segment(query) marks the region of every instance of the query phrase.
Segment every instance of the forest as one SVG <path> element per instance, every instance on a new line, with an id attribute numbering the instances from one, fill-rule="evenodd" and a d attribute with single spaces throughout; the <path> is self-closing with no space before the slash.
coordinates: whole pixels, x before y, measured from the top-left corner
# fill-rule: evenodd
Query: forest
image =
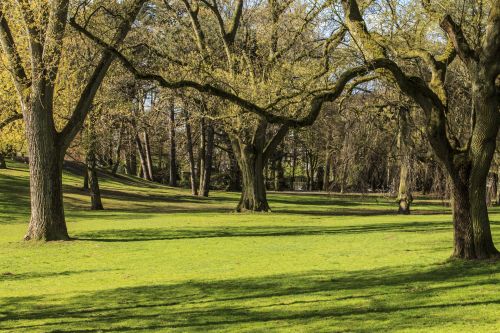
<path id="1" fill-rule="evenodd" d="M 0 0 L 0 329 L 9 332 L 262 332 L 500 332 L 500 253 L 497 248 L 500 235 L 500 151 L 497 147 L 500 109 L 500 0 Z"/>

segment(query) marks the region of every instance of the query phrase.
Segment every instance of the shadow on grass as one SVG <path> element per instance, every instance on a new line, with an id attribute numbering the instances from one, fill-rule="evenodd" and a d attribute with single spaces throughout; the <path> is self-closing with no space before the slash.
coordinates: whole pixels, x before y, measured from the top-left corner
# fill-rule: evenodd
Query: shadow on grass
<path id="1" fill-rule="evenodd" d="M 248 227 L 240 226 L 236 226 L 209 228 L 202 227 L 185 229 L 161 228 L 127 229 L 109 229 L 90 232 L 84 232 L 76 234 L 75 238 L 80 240 L 102 242 L 126 242 L 166 240 L 231 237 L 266 237 L 289 236 L 306 236 L 319 235 L 352 234 L 382 232 L 425 232 L 448 231 L 452 228 L 451 223 L 445 222 L 407 222 L 403 223 L 385 223 L 367 224 L 358 226 L 336 227 L 314 226 L 301 226 L 293 227 L 280 225 L 270 226 L 254 226 Z"/>
<path id="2" fill-rule="evenodd" d="M 72 275 L 86 273 L 103 272 L 103 270 L 75 270 L 71 271 L 51 272 L 38 272 L 20 273 L 4 272 L 0 272 L 0 282 L 5 281 L 25 280 L 29 279 L 48 278 L 55 278 Z M 113 271 L 111 270 L 105 270 L 108 271 Z"/>
<path id="3" fill-rule="evenodd" d="M 29 215 L 30 209 L 29 182 L 23 178 L 2 174 L 0 177 L 0 216 L 4 215 L 4 218 L 0 218 L 0 224 L 9 223 L 15 218 Z"/>
<path id="4" fill-rule="evenodd" d="M 478 311 L 486 306 L 498 306 L 500 302 L 498 294 L 483 294 L 481 298 L 463 300 L 460 293 L 453 294 L 454 290 L 480 286 L 490 288 L 500 281 L 493 275 L 500 272 L 500 263 L 481 263 L 465 264 L 457 261 L 428 267 L 408 266 L 347 272 L 327 271 L 310 271 L 300 273 L 214 281 L 189 281 L 175 284 L 154 285 L 109 289 L 93 293 L 83 293 L 62 301 L 48 297 L 13 297 L 0 299 L 0 327 L 14 331 L 42 329 L 46 332 L 126 332 L 175 329 L 186 332 L 227 329 L 234 332 L 250 326 L 253 330 L 289 327 L 295 328 L 312 326 L 308 331 L 313 331 L 317 325 L 328 331 L 378 332 L 409 328 L 426 330 L 449 324 L 451 319 L 447 309 L 456 308 L 464 311 Z M 465 310 L 464 307 L 478 307 Z"/>

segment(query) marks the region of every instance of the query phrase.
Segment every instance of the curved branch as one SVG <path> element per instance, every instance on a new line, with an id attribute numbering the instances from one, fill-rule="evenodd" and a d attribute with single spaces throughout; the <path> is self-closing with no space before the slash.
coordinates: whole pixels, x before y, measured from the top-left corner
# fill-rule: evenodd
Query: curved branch
<path id="1" fill-rule="evenodd" d="M 23 117 L 21 113 L 15 113 L 5 119 L 1 122 L 0 123 L 0 130 L 4 128 L 6 126 L 15 121 L 22 119 Z"/>

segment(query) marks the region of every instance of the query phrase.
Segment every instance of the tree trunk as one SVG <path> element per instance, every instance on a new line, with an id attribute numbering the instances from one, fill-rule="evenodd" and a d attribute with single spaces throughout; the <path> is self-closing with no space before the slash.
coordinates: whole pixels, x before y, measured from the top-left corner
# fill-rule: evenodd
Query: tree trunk
<path id="1" fill-rule="evenodd" d="M 83 185 L 82 190 L 84 191 L 88 191 L 89 189 L 89 184 L 88 169 L 87 165 L 85 165 L 84 176 Z"/>
<path id="2" fill-rule="evenodd" d="M 136 175 L 137 173 L 137 157 L 136 153 L 137 149 L 131 132 L 130 133 L 130 130 L 126 132 L 128 132 L 128 142 L 127 146 L 128 152 L 126 158 L 126 168 L 127 174 L 132 175 Z"/>
<path id="3" fill-rule="evenodd" d="M 476 253 L 476 258 L 481 259 L 490 258 L 499 255 L 499 251 L 495 248 L 492 237 L 486 202 L 486 188 L 487 178 L 491 163 L 496 147 L 496 141 L 499 125 L 499 117 L 498 113 L 499 101 L 497 89 L 494 84 L 484 84 L 480 80 L 476 80 L 473 85 L 473 96 L 474 110 L 476 115 L 474 128 L 471 139 L 469 154 L 471 162 L 470 185 L 470 191 L 469 196 L 470 200 L 472 221 L 474 233 L 474 241 Z M 482 72 L 487 69 L 481 68 Z"/>
<path id="4" fill-rule="evenodd" d="M 489 186 L 487 186 L 487 193 L 486 198 L 487 206 L 492 206 L 497 204 L 497 194 L 498 190 L 497 186 L 498 182 L 498 174 L 494 172 L 491 172 L 488 177 L 489 181 L 488 180 Z"/>
<path id="5" fill-rule="evenodd" d="M 277 191 L 283 191 L 285 187 L 285 181 L 283 163 L 283 156 L 281 153 L 277 161 L 276 166 L 277 171 L 276 173 L 277 185 L 275 189 Z"/>
<path id="6" fill-rule="evenodd" d="M 119 165 L 120 165 L 121 153 L 123 137 L 124 126 L 121 123 L 119 127 L 118 138 L 116 148 L 115 153 L 114 151 L 115 156 L 115 160 L 111 171 L 114 176 L 117 173 Z"/>
<path id="7" fill-rule="evenodd" d="M 91 210 L 104 210 L 102 202 L 100 190 L 98 181 L 98 177 L 96 167 L 96 163 L 95 154 L 92 147 L 90 148 L 88 153 L 87 160 L 87 168 L 88 180 L 89 192 L 91 199 Z"/>
<path id="8" fill-rule="evenodd" d="M 234 152 L 232 148 L 228 150 L 228 156 L 230 164 L 229 167 L 229 182 L 228 191 L 238 192 L 242 190 L 241 180 L 242 174 L 241 176 L 241 171 L 239 167 L 237 159 Z"/>
<path id="9" fill-rule="evenodd" d="M 452 172 L 451 180 L 452 188 L 452 202 L 453 214 L 454 236 L 454 249 L 453 256 L 458 258 L 469 259 L 477 258 L 476 257 L 474 245 L 474 240 L 469 197 L 469 188 L 470 164 L 465 161 Z"/>
<path id="10" fill-rule="evenodd" d="M 152 178 L 148 171 L 146 154 L 143 148 L 143 146 L 138 134 L 136 134 L 135 139 L 135 140 L 139 154 L 141 165 L 141 171 L 139 175 L 140 177 L 142 173 L 143 178 L 147 180 L 152 180 Z"/>
<path id="11" fill-rule="evenodd" d="M 193 195 L 198 195 L 198 190 L 196 182 L 196 170 L 194 154 L 192 135 L 191 126 L 189 122 L 189 115 L 186 109 L 184 114 L 185 118 L 186 140 L 190 170 L 190 178 L 191 190 Z"/>
<path id="12" fill-rule="evenodd" d="M 7 168 L 5 160 L 5 158 L 4 154 L 0 152 L 0 169 L 5 169 Z"/>
<path id="13" fill-rule="evenodd" d="M 177 186 L 178 174 L 176 156 L 176 148 L 175 125 L 175 108 L 172 102 L 170 109 L 170 141 L 169 164 L 170 167 L 169 172 L 169 185 L 175 187 Z"/>
<path id="14" fill-rule="evenodd" d="M 398 213 L 407 215 L 410 214 L 410 206 L 413 200 L 411 192 L 409 189 L 409 169 L 407 163 L 403 162 L 400 169 L 400 175 L 398 195 L 398 205 L 399 203 Z"/>
<path id="15" fill-rule="evenodd" d="M 399 124 L 398 143 L 398 153 L 400 160 L 400 171 L 398 197 L 398 213 L 407 215 L 410 214 L 410 206 L 413 200 L 413 199 L 410 187 L 410 154 L 409 152 L 410 146 L 409 110 L 405 107 L 400 107 L 398 111 Z"/>
<path id="16" fill-rule="evenodd" d="M 153 167 L 151 149 L 149 138 L 149 136 L 146 130 L 144 132 L 144 146 L 145 162 L 147 170 L 147 175 L 149 180 L 153 180 Z"/>
<path id="17" fill-rule="evenodd" d="M 243 188 L 240 200 L 236 209 L 238 212 L 247 211 L 270 211 L 266 196 L 264 173 L 264 163 L 263 154 L 255 150 L 254 147 L 248 145 L 240 147 L 241 155 L 239 159 L 239 165 L 242 173 L 243 183 Z"/>
<path id="18" fill-rule="evenodd" d="M 44 120 L 47 118 L 40 115 L 42 112 L 31 112 L 30 117 L 34 117 L 38 116 L 45 119 L 38 119 L 34 122 L 31 118 L 27 123 L 26 129 L 29 145 L 30 190 L 31 202 L 31 217 L 27 233 L 24 238 L 26 240 L 42 240 L 46 241 L 59 240 L 69 240 L 64 213 L 62 187 L 62 176 L 63 154 L 58 146 L 55 142 L 49 126 L 44 126 Z"/>
<path id="19" fill-rule="evenodd" d="M 329 150 L 326 154 L 325 169 L 323 182 L 323 186 L 322 190 L 324 191 L 328 191 L 329 190 L 331 167 L 331 158 Z"/>
<path id="20" fill-rule="evenodd" d="M 201 143 L 203 146 L 201 150 L 204 154 L 201 159 L 200 180 L 200 184 L 199 193 L 201 196 L 208 197 L 209 193 L 210 185 L 211 173 L 213 161 L 214 139 L 214 129 L 212 124 L 205 124 L 203 119 L 202 127 L 205 133 L 202 133 L 202 138 L 205 138 Z"/>

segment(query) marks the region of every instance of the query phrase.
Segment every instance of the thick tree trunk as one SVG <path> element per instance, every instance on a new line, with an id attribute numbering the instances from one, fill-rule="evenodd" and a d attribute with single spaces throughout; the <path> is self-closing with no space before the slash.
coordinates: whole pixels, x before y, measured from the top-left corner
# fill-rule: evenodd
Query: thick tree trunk
<path id="1" fill-rule="evenodd" d="M 190 180 L 191 190 L 193 195 L 198 195 L 198 188 L 196 183 L 196 179 L 197 179 L 195 162 L 193 145 L 192 134 L 191 126 L 189 120 L 189 115 L 186 109 L 184 115 L 185 119 L 186 141 L 190 171 Z"/>
<path id="2" fill-rule="evenodd" d="M 476 253 L 476 257 L 479 259 L 489 258 L 500 255 L 494 245 L 491 232 L 486 201 L 486 192 L 487 178 L 493 156 L 495 152 L 497 135 L 499 126 L 499 117 L 498 112 L 499 102 L 498 94 L 494 85 L 476 81 L 473 85 L 473 98 L 475 114 L 481 114 L 481 116 L 476 116 L 474 129 L 472 134 L 469 154 L 472 164 L 470 176 L 470 191 L 469 195 L 470 199 L 472 221 L 474 233 L 474 241 Z"/>
<path id="3" fill-rule="evenodd" d="M 62 175 L 63 155 L 59 148 L 54 143 L 48 132 L 43 130 L 36 131 L 32 123 L 31 126 L 27 126 L 27 132 L 30 144 L 29 147 L 30 156 L 29 160 L 30 174 L 31 217 L 27 233 L 24 238 L 26 240 L 42 240 L 46 241 L 61 240 L 69 240 L 64 213 L 62 187 Z"/>
<path id="4" fill-rule="evenodd" d="M 243 188 L 240 200 L 236 209 L 238 212 L 247 211 L 270 211 L 270 209 L 266 196 L 264 172 L 264 161 L 262 152 L 258 152 L 251 146 L 244 146 L 240 148 L 241 154 L 239 161 L 240 168 L 242 173 L 243 183 Z"/>
<path id="5" fill-rule="evenodd" d="M 452 191 L 453 226 L 454 224 L 454 249 L 453 256 L 457 258 L 468 259 L 474 259 L 476 256 L 474 245 L 474 240 L 469 197 L 469 188 L 470 164 L 466 162 L 462 162 L 462 164 L 455 169 L 451 177 Z"/>
<path id="6" fill-rule="evenodd" d="M 175 125 L 175 109 L 173 103 L 170 108 L 170 140 L 169 163 L 169 185 L 175 187 L 177 186 L 178 175 L 176 155 L 176 148 Z"/>

